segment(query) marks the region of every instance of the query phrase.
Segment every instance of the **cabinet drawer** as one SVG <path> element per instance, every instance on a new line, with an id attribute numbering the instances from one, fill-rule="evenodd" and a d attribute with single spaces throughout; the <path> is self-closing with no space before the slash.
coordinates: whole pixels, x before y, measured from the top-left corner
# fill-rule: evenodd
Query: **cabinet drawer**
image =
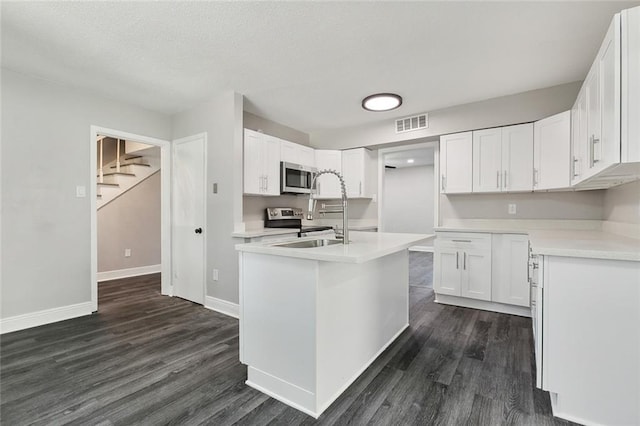
<path id="1" fill-rule="evenodd" d="M 475 249 L 491 248 L 491 234 L 483 233 L 473 233 L 437 232 L 436 234 L 435 247 L 453 247 Z"/>

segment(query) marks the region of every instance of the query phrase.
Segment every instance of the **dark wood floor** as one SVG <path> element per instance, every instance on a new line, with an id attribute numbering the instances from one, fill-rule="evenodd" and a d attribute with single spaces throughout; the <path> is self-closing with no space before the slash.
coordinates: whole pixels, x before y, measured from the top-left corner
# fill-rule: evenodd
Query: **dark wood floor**
<path id="1" fill-rule="evenodd" d="M 427 287 L 432 288 L 433 274 L 433 253 L 427 252 L 411 251 L 409 254 L 409 275 L 410 285 L 414 286 Z"/>
<path id="2" fill-rule="evenodd" d="M 355 424 L 397 425 L 462 424 L 492 425 L 503 424 L 567 424 L 551 418 L 548 394 L 535 389 L 530 319 L 434 304 L 432 289 L 416 286 L 410 288 L 410 326 L 317 421 L 245 385 L 246 367 L 238 363 L 238 321 L 180 299 L 160 296 L 158 274 L 100 284 L 99 290 L 100 312 L 94 315 L 4 335 L 1 340 L 0 359 L 0 417 L 2 425 L 46 425 L 69 424 L 83 425 L 182 424 L 242 425 Z"/>

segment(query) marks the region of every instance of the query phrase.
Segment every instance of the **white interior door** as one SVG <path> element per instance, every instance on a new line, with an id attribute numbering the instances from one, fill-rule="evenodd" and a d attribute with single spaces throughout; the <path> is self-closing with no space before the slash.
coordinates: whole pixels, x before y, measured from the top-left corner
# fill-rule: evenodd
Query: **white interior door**
<path id="1" fill-rule="evenodd" d="M 173 196 L 172 200 L 173 220 L 172 232 L 173 236 L 172 254 L 173 260 L 173 277 L 174 295 L 204 305 L 205 265 L 205 186 L 206 178 L 205 163 L 206 153 L 205 134 L 173 141 Z"/>

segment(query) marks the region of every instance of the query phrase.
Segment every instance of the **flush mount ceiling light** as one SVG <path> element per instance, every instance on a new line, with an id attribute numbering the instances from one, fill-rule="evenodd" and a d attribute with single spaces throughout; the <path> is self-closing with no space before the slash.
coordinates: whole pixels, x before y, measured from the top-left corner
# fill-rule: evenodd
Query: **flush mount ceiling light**
<path id="1" fill-rule="evenodd" d="M 397 108 L 402 105 L 402 97 L 396 94 L 388 93 L 381 93 L 368 96 L 362 100 L 362 107 L 368 111 L 372 111 L 379 112 L 392 110 Z"/>
<path id="2" fill-rule="evenodd" d="M 412 159 L 407 159 L 407 163 L 411 164 L 414 163 L 414 159 L 410 158 Z"/>

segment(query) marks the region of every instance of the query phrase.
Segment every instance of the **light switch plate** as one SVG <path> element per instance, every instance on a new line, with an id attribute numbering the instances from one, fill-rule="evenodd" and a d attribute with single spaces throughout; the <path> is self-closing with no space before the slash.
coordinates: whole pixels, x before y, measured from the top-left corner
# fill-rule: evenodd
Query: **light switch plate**
<path id="1" fill-rule="evenodd" d="M 76 187 L 76 197 L 79 198 L 85 198 L 86 196 L 86 187 L 81 185 L 77 186 Z"/>
<path id="2" fill-rule="evenodd" d="M 131 255 L 131 249 L 125 249 L 124 255 L 126 256 L 124 257 L 130 257 Z"/>
<path id="3" fill-rule="evenodd" d="M 508 207 L 508 214 L 513 215 L 515 215 L 517 210 L 516 208 L 516 204 L 509 204 Z"/>

